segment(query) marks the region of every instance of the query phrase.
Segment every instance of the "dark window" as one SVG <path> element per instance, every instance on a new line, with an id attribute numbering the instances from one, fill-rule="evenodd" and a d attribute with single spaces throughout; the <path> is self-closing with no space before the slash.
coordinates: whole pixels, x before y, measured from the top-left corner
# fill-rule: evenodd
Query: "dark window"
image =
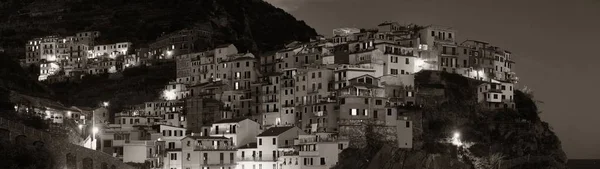
<path id="1" fill-rule="evenodd" d="M 259 138 L 259 145 L 262 145 L 262 140 L 263 139 Z"/>
<path id="2" fill-rule="evenodd" d="M 320 160 L 320 165 L 325 165 L 326 163 L 325 162 L 325 158 L 321 157 Z"/>

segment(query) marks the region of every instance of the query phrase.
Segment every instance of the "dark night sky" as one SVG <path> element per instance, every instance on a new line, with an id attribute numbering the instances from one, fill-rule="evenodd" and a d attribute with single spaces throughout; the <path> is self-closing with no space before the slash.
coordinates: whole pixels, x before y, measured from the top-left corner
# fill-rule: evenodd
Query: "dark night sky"
<path id="1" fill-rule="evenodd" d="M 265 0 L 291 13 L 299 19 L 304 20 L 321 34 L 331 36 L 332 29 L 338 27 L 347 27 L 370 28 L 383 21 L 397 21 L 401 23 L 414 23 L 422 25 L 432 24 L 450 26 L 458 30 L 458 40 L 472 39 L 483 40 L 511 51 L 517 63 L 516 72 L 520 79 L 519 88 L 526 86 L 535 92 L 535 99 L 544 102 L 539 104 L 542 110 L 542 119 L 549 122 L 562 141 L 563 147 L 569 158 L 600 158 L 600 112 L 597 108 L 600 82 L 598 69 L 592 69 L 593 64 L 597 66 L 600 61 L 600 54 L 593 49 L 600 49 L 600 0 L 465 0 Z"/>

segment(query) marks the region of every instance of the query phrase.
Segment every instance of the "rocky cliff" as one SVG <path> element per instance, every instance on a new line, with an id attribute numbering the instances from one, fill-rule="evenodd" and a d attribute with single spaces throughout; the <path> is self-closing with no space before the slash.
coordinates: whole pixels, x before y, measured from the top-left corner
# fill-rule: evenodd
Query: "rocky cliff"
<path id="1" fill-rule="evenodd" d="M 341 160 L 335 168 L 344 169 L 465 169 L 475 168 L 479 169 L 540 168 L 566 168 L 566 155 L 562 150 L 560 141 L 547 123 L 540 120 L 535 102 L 531 93 L 515 90 L 516 109 L 487 110 L 476 103 L 476 86 L 481 83 L 458 75 L 427 71 L 419 73 L 416 77 L 416 82 L 421 100 L 422 107 L 412 111 L 408 111 L 405 115 L 413 118 L 415 126 L 414 149 L 401 149 L 396 147 L 394 142 L 383 140 L 382 132 L 375 130 L 366 130 L 364 134 L 367 140 L 367 144 L 360 148 L 347 149 L 340 155 Z M 460 132 L 460 141 L 464 144 L 458 147 L 450 143 L 454 132 Z"/>
<path id="2" fill-rule="evenodd" d="M 23 48 L 25 41 L 33 37 L 42 36 L 50 34 L 71 35 L 75 32 L 97 30 L 102 32 L 101 42 L 131 41 L 135 44 L 145 44 L 154 40 L 163 33 L 169 33 L 180 29 L 193 27 L 211 31 L 217 36 L 210 41 L 211 45 L 228 42 L 236 44 L 243 51 L 249 50 L 254 52 L 267 51 L 279 48 L 285 43 L 298 40 L 306 41 L 317 34 L 315 30 L 284 11 L 260 0 L 117 0 L 0 0 L 0 45 L 8 49 Z"/>

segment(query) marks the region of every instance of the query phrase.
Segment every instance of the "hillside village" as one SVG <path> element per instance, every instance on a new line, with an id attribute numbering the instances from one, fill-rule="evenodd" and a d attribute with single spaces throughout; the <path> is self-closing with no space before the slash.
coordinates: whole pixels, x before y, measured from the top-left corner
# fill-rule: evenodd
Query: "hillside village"
<path id="1" fill-rule="evenodd" d="M 283 49 L 258 55 L 240 50 L 234 44 L 223 44 L 207 51 L 199 51 L 193 40 L 209 37 L 211 32 L 187 29 L 164 35 L 144 48 L 134 48 L 131 42 L 116 42 L 109 44 L 96 44 L 95 39 L 103 35 L 96 31 L 78 33 L 72 36 L 50 36 L 33 39 L 25 44 L 27 52 L 21 63 L 22 67 L 39 66 L 39 81 L 50 83 L 80 80 L 84 77 L 102 74 L 118 74 L 129 68 L 152 65 L 159 62 L 176 62 L 176 79 L 165 85 L 160 98 L 138 105 L 129 105 L 127 109 L 110 116 L 108 109 L 110 102 L 99 103 L 97 108 L 69 107 L 38 101 L 22 96 L 15 96 L 15 111 L 39 115 L 56 123 L 74 121 L 82 132 L 89 135 L 81 145 L 110 154 L 124 162 L 143 163 L 158 169 L 224 168 L 283 169 L 335 167 L 339 161 L 339 154 L 346 149 L 366 147 L 365 125 L 375 125 L 386 129 L 384 139 L 394 143 L 395 148 L 410 149 L 416 146 L 413 140 L 421 133 L 422 117 L 410 113 L 412 109 L 418 109 L 427 104 L 424 98 L 432 92 L 417 88 L 415 76 L 421 73 L 445 73 L 459 75 L 477 82 L 476 100 L 478 104 L 489 110 L 516 109 L 514 97 L 518 79 L 514 71 L 515 64 L 511 52 L 483 41 L 469 40 L 459 42 L 457 30 L 442 26 L 402 25 L 396 22 L 384 22 L 371 29 L 345 28 L 334 29 L 331 37 L 315 37 L 309 42 L 291 42 Z M 459 135 L 454 134 L 448 144 L 462 146 Z"/>

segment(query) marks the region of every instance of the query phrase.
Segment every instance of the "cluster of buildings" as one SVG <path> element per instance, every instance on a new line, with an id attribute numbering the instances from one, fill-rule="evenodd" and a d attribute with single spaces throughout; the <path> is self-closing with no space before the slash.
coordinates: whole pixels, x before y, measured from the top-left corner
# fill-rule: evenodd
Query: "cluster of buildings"
<path id="1" fill-rule="evenodd" d="M 26 57 L 22 61 L 23 66 L 35 65 L 40 67 L 39 81 L 60 81 L 89 74 L 115 73 L 132 66 L 149 65 L 156 60 L 175 61 L 177 78 L 165 86 L 160 99 L 132 106 L 112 116 L 108 115 L 107 103 L 95 108 L 67 107 L 48 101 L 25 96 L 15 97 L 16 111 L 39 115 L 55 123 L 64 123 L 66 119 L 73 119 L 83 132 L 92 127 L 92 136 L 86 140 L 88 147 L 110 154 L 126 162 L 147 163 L 153 168 L 168 169 L 216 168 L 223 169 L 276 169 L 329 168 L 337 164 L 339 153 L 349 147 L 361 147 L 354 140 L 360 136 L 360 126 L 365 122 L 392 129 L 393 133 L 389 136 L 401 148 L 412 149 L 413 129 L 417 120 L 410 114 L 409 108 L 419 104 L 420 91 L 415 88 L 415 73 L 422 71 L 434 71 L 458 74 L 481 82 L 477 89 L 477 101 L 489 109 L 514 108 L 513 92 L 517 79 L 514 72 L 514 64 L 510 52 L 485 42 L 472 40 L 457 42 L 457 31 L 449 27 L 404 25 L 393 22 L 385 22 L 372 29 L 344 28 L 334 29 L 332 38 L 314 38 L 309 42 L 295 42 L 287 44 L 284 49 L 255 56 L 254 54 L 241 52 L 232 44 L 224 44 L 207 51 L 198 52 L 201 39 L 210 38 L 210 32 L 192 29 L 183 30 L 161 36 L 147 47 L 134 49 L 129 42 L 99 45 L 95 43 L 100 32 L 84 32 L 68 37 L 49 36 L 30 40 L 26 45 Z"/>
<path id="2" fill-rule="evenodd" d="M 510 52 L 484 42 L 470 40 L 457 43 L 457 31 L 447 27 L 403 25 L 393 22 L 385 22 L 372 29 L 342 28 L 333 30 L 334 37 L 314 39 L 310 42 L 294 42 L 286 45 L 285 49 L 264 54 L 258 57 L 251 53 L 240 52 L 233 44 L 224 44 L 208 51 L 194 52 L 192 38 L 208 36 L 205 32 L 187 30 L 169 34 L 170 38 L 161 38 L 147 51 L 140 52 L 141 55 L 154 55 L 164 59 L 173 59 L 177 65 L 177 79 L 165 86 L 162 96 L 154 101 L 132 106 L 114 116 L 113 123 L 104 123 L 100 131 L 97 149 L 110 154 L 126 162 L 149 163 L 152 168 L 177 169 L 208 168 L 274 169 L 329 168 L 337 164 L 339 153 L 349 147 L 361 146 L 352 142 L 356 134 L 356 129 L 363 121 L 392 129 L 396 133 L 389 136 L 401 148 L 412 148 L 414 118 L 407 109 L 418 104 L 419 91 L 415 87 L 415 73 L 422 71 L 440 71 L 457 74 L 481 81 L 477 93 L 477 101 L 488 108 L 514 108 L 513 92 L 516 79 Z M 133 58 L 131 63 L 140 63 Z"/>
<path id="3" fill-rule="evenodd" d="M 97 38 L 101 36 L 100 32 L 96 31 L 76 33 L 74 36 L 48 36 L 29 40 L 25 45 L 25 56 L 21 61 L 22 67 L 37 66 L 40 68 L 38 81 L 59 82 L 74 79 L 78 79 L 85 75 L 94 75 L 120 72 L 126 68 L 144 65 L 151 65 L 152 62 L 159 60 L 171 59 L 176 55 L 190 53 L 196 49 L 195 45 L 203 45 L 197 44 L 198 40 L 209 38 L 212 34 L 208 31 L 193 29 L 186 29 L 168 34 L 164 34 L 146 47 L 133 48 L 132 42 L 121 42 L 109 44 L 97 44 Z"/>
<path id="4" fill-rule="evenodd" d="M 68 36 L 64 37 L 58 36 L 48 36 L 29 40 L 26 44 L 26 50 L 24 59 L 21 59 L 22 66 L 26 67 L 32 65 L 39 66 L 40 70 L 38 80 L 42 81 L 49 80 L 61 81 L 73 77 L 80 77 L 85 74 L 91 74 L 114 73 L 122 69 L 122 66 L 115 61 L 116 57 L 128 54 L 133 44 L 128 42 L 101 45 L 95 44 L 96 40 L 100 35 L 101 32 L 93 31 L 91 32 L 83 32 L 77 33 L 73 36 Z"/>

